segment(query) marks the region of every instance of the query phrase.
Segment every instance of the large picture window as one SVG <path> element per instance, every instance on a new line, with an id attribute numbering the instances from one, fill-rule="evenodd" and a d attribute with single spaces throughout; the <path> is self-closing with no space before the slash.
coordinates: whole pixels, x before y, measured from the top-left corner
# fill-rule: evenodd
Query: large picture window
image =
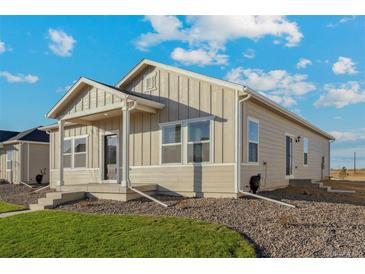
<path id="1" fill-rule="evenodd" d="M 259 123 L 258 121 L 251 118 L 249 118 L 248 121 L 248 162 L 253 163 L 257 163 L 258 161 L 259 140 Z"/>
<path id="2" fill-rule="evenodd" d="M 162 129 L 162 155 L 161 162 L 164 163 L 181 163 L 182 160 L 181 155 L 182 146 L 181 137 L 181 124 L 175 124 L 177 125 L 168 126 L 164 126 Z"/>
<path id="3" fill-rule="evenodd" d="M 64 149 L 63 153 L 64 165 L 65 168 L 85 168 L 86 166 L 87 155 L 86 146 L 86 137 L 74 137 L 76 138 L 68 139 L 64 140 Z"/>
<path id="4" fill-rule="evenodd" d="M 202 121 L 200 122 L 194 122 L 188 123 L 188 135 L 187 160 L 189 163 L 210 162 L 210 121 Z"/>
<path id="5" fill-rule="evenodd" d="M 307 166 L 308 164 L 308 156 L 309 146 L 309 142 L 308 138 L 304 137 L 303 140 L 303 149 L 304 155 L 303 153 L 304 160 L 303 158 L 304 162 L 304 165 Z"/>
<path id="6" fill-rule="evenodd" d="M 9 170 L 13 169 L 12 168 L 13 154 L 13 150 L 11 149 L 9 150 L 7 150 L 6 153 L 6 168 Z"/>

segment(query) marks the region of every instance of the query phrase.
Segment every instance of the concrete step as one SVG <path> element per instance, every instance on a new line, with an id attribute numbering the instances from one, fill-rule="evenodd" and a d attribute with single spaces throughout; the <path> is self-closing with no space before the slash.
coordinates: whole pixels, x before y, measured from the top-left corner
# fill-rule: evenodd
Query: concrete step
<path id="1" fill-rule="evenodd" d="M 42 198 L 38 199 L 38 203 L 36 204 L 31 204 L 29 207 L 34 210 L 50 209 L 62 204 L 66 203 L 83 199 L 86 197 L 86 193 L 78 191 L 79 192 L 59 192 L 47 193 L 45 198 Z"/>

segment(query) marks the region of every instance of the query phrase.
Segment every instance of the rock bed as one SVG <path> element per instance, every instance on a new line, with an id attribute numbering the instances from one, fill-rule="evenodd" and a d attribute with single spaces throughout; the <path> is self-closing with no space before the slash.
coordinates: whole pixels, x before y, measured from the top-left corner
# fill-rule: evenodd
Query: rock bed
<path id="1" fill-rule="evenodd" d="M 318 195 L 310 190 L 291 190 L 286 189 L 261 194 L 277 199 L 280 197 L 286 202 L 296 205 L 296 209 L 289 208 L 265 201 L 251 198 L 231 199 L 220 199 L 198 198 L 186 199 L 162 196 L 157 197 L 172 206 L 166 209 L 153 202 L 143 199 L 132 201 L 126 203 L 106 200 L 86 200 L 71 204 L 60 206 L 59 209 L 82 212 L 105 214 L 139 214 L 187 217 L 222 224 L 239 232 L 255 245 L 258 257 L 365 257 L 365 207 L 361 200 L 354 204 L 346 203 L 344 196 L 336 200 L 337 195 L 327 193 Z M 354 200 L 350 195 L 347 199 Z M 330 202 L 325 200 L 329 197 Z"/>
<path id="2" fill-rule="evenodd" d="M 52 190 L 48 189 L 42 190 L 36 193 L 32 193 L 32 191 L 36 189 L 30 189 L 29 187 L 19 184 L 3 184 L 1 185 L 0 186 L 0 199 L 4 201 L 9 203 L 21 205 L 28 206 L 31 204 L 37 203 L 38 199 L 41 198 L 45 197 L 47 192 L 49 192 Z"/>

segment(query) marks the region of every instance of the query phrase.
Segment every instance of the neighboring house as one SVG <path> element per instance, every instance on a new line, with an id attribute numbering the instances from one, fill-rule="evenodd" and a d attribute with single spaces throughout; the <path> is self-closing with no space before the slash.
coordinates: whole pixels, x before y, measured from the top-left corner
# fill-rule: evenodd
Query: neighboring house
<path id="1" fill-rule="evenodd" d="M 30 184 L 35 184 L 36 180 L 35 178 L 41 171 L 45 171 L 45 175 L 43 177 L 43 183 L 49 183 L 49 135 L 44 132 L 35 128 L 33 128 L 22 132 L 16 132 L 0 130 L 0 179 L 5 180 L 11 183 L 17 183 L 24 182 Z"/>
<path id="2" fill-rule="evenodd" d="M 283 108 L 265 97 L 245 86 L 206 76 L 148 60 L 143 60 L 114 86 L 81 77 L 49 112 L 47 117 L 59 120 L 58 124 L 43 127 L 50 135 L 50 156 L 51 174 L 50 181 L 52 187 L 72 185 L 118 184 L 122 187 L 146 184 L 157 184 L 160 192 L 190 196 L 237 197 L 240 190 L 248 190 L 249 179 L 253 175 L 261 174 L 261 189 L 270 190 L 287 186 L 290 179 L 307 179 L 318 180 L 329 176 L 330 142 L 334 138 L 297 115 Z"/>

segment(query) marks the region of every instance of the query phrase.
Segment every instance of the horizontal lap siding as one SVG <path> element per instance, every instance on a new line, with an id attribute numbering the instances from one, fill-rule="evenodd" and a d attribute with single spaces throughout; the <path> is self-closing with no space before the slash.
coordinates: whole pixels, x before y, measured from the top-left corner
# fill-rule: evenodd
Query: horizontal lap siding
<path id="1" fill-rule="evenodd" d="M 252 102 L 243 103 L 242 114 L 244 118 L 242 122 L 243 129 L 242 148 L 242 163 L 247 162 L 247 126 L 246 122 L 248 116 L 259 120 L 260 129 L 259 134 L 260 138 L 259 151 L 259 166 L 242 165 L 241 170 L 242 178 L 241 185 L 243 188 L 248 185 L 249 180 L 251 176 L 261 173 L 262 177 L 262 187 L 269 189 L 287 185 L 288 181 L 285 177 L 285 132 L 296 136 L 301 136 L 301 141 L 298 143 L 293 142 L 294 162 L 293 167 L 295 179 L 310 179 L 317 180 L 321 178 L 321 168 L 320 164 L 322 155 L 326 157 L 326 164 L 328 165 L 329 150 L 328 149 L 328 140 L 309 130 L 289 120 L 284 118 L 278 114 L 268 110 L 259 105 Z M 304 161 L 303 150 L 303 137 L 309 138 L 309 152 L 308 167 L 303 166 Z M 328 177 L 328 166 L 326 166 L 324 175 Z M 267 163 L 265 166 L 263 162 Z"/>

